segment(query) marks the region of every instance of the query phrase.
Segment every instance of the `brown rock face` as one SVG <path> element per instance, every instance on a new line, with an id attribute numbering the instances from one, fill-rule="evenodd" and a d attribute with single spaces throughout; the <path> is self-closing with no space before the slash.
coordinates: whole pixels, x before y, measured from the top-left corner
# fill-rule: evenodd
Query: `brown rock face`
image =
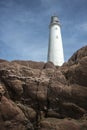
<path id="1" fill-rule="evenodd" d="M 61 67 L 55 66 L 51 62 L 45 63 L 41 62 L 25 61 L 15 61 L 9 62 L 4 60 L 0 60 L 0 126 L 1 130 L 71 130 L 87 130 L 87 46 L 86 46 L 77 51 L 69 60 L 69 61 L 62 66 Z"/>
<path id="2" fill-rule="evenodd" d="M 73 54 L 71 58 L 68 60 L 68 64 L 71 65 L 76 64 L 83 58 L 87 56 L 87 46 L 86 46 L 82 48 Z"/>
<path id="3" fill-rule="evenodd" d="M 24 114 L 21 110 L 21 108 L 20 110 L 18 106 L 17 108 L 17 106 L 14 102 L 9 99 L 5 98 L 7 97 L 2 96 L 1 98 L 0 109 L 0 114 L 1 118 L 0 121 L 2 122 L 0 126 L 1 129 L 2 127 L 2 130 L 5 129 L 16 130 L 17 129 L 18 130 L 23 129 L 21 130 L 26 130 L 27 129 L 27 125 L 30 125 L 30 129 L 32 129 L 31 124 L 27 119 Z"/>

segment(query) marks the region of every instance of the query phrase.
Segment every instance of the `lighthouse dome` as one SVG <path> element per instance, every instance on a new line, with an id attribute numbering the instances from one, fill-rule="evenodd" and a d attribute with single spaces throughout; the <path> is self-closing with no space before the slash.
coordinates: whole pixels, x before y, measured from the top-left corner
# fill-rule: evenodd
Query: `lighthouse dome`
<path id="1" fill-rule="evenodd" d="M 51 17 L 51 21 L 50 25 L 52 25 L 56 24 L 60 25 L 60 24 L 59 20 L 57 16 L 53 16 Z"/>

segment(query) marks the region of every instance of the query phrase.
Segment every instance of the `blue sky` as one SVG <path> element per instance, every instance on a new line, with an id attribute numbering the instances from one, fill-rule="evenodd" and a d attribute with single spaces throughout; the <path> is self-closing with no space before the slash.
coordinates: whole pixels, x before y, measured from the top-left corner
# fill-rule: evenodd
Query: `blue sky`
<path id="1" fill-rule="evenodd" d="M 64 49 L 64 53 L 65 61 L 67 61 L 76 50 L 86 45 L 87 45 L 87 0 L 36 0 L 0 0 L 0 59 L 13 60 L 17 59 L 24 60 L 45 61 L 46 63 L 47 57 L 48 46 L 49 34 L 49 29 L 50 17 L 53 15 L 57 15 L 59 18 L 62 26 L 61 30 Z"/>

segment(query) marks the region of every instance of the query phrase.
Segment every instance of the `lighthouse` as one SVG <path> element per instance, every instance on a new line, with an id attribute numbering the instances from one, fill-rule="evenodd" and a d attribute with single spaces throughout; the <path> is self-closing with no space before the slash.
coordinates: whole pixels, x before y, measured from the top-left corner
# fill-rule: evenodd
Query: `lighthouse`
<path id="1" fill-rule="evenodd" d="M 50 61 L 54 63 L 54 65 L 61 66 L 64 62 L 63 46 L 62 43 L 61 30 L 61 26 L 59 20 L 57 16 L 53 16 L 52 15 L 51 20 L 49 27 L 49 39 L 48 54 L 48 61 Z"/>

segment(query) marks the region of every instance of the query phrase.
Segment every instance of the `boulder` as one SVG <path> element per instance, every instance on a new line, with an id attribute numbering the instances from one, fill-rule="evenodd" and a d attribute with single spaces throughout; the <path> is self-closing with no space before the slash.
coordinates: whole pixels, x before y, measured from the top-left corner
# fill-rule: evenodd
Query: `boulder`
<path id="1" fill-rule="evenodd" d="M 67 63 L 65 63 L 60 67 L 56 66 L 52 63 L 51 62 L 45 63 L 41 62 L 25 61 L 14 61 L 10 62 L 1 60 L 0 65 L 0 128 L 3 130 L 34 130 L 32 129 L 39 130 L 51 130 L 49 129 L 56 130 L 74 130 L 72 129 L 79 130 L 86 130 L 87 128 L 87 74 L 87 45 L 79 50 L 71 57 Z"/>
<path id="2" fill-rule="evenodd" d="M 14 130 L 18 129 L 17 130 L 23 129 L 21 130 L 26 130 L 29 126 L 31 129 L 32 130 L 33 129 L 31 124 L 27 119 L 24 114 L 18 106 L 17 108 L 17 106 L 14 102 L 9 99 L 5 98 L 7 97 L 2 96 L 0 106 L 0 107 L 1 122 L 3 122 L 0 124 L 0 128 L 2 128 L 2 130 L 5 129 L 5 130 L 9 129 L 12 130 L 10 129 Z"/>

